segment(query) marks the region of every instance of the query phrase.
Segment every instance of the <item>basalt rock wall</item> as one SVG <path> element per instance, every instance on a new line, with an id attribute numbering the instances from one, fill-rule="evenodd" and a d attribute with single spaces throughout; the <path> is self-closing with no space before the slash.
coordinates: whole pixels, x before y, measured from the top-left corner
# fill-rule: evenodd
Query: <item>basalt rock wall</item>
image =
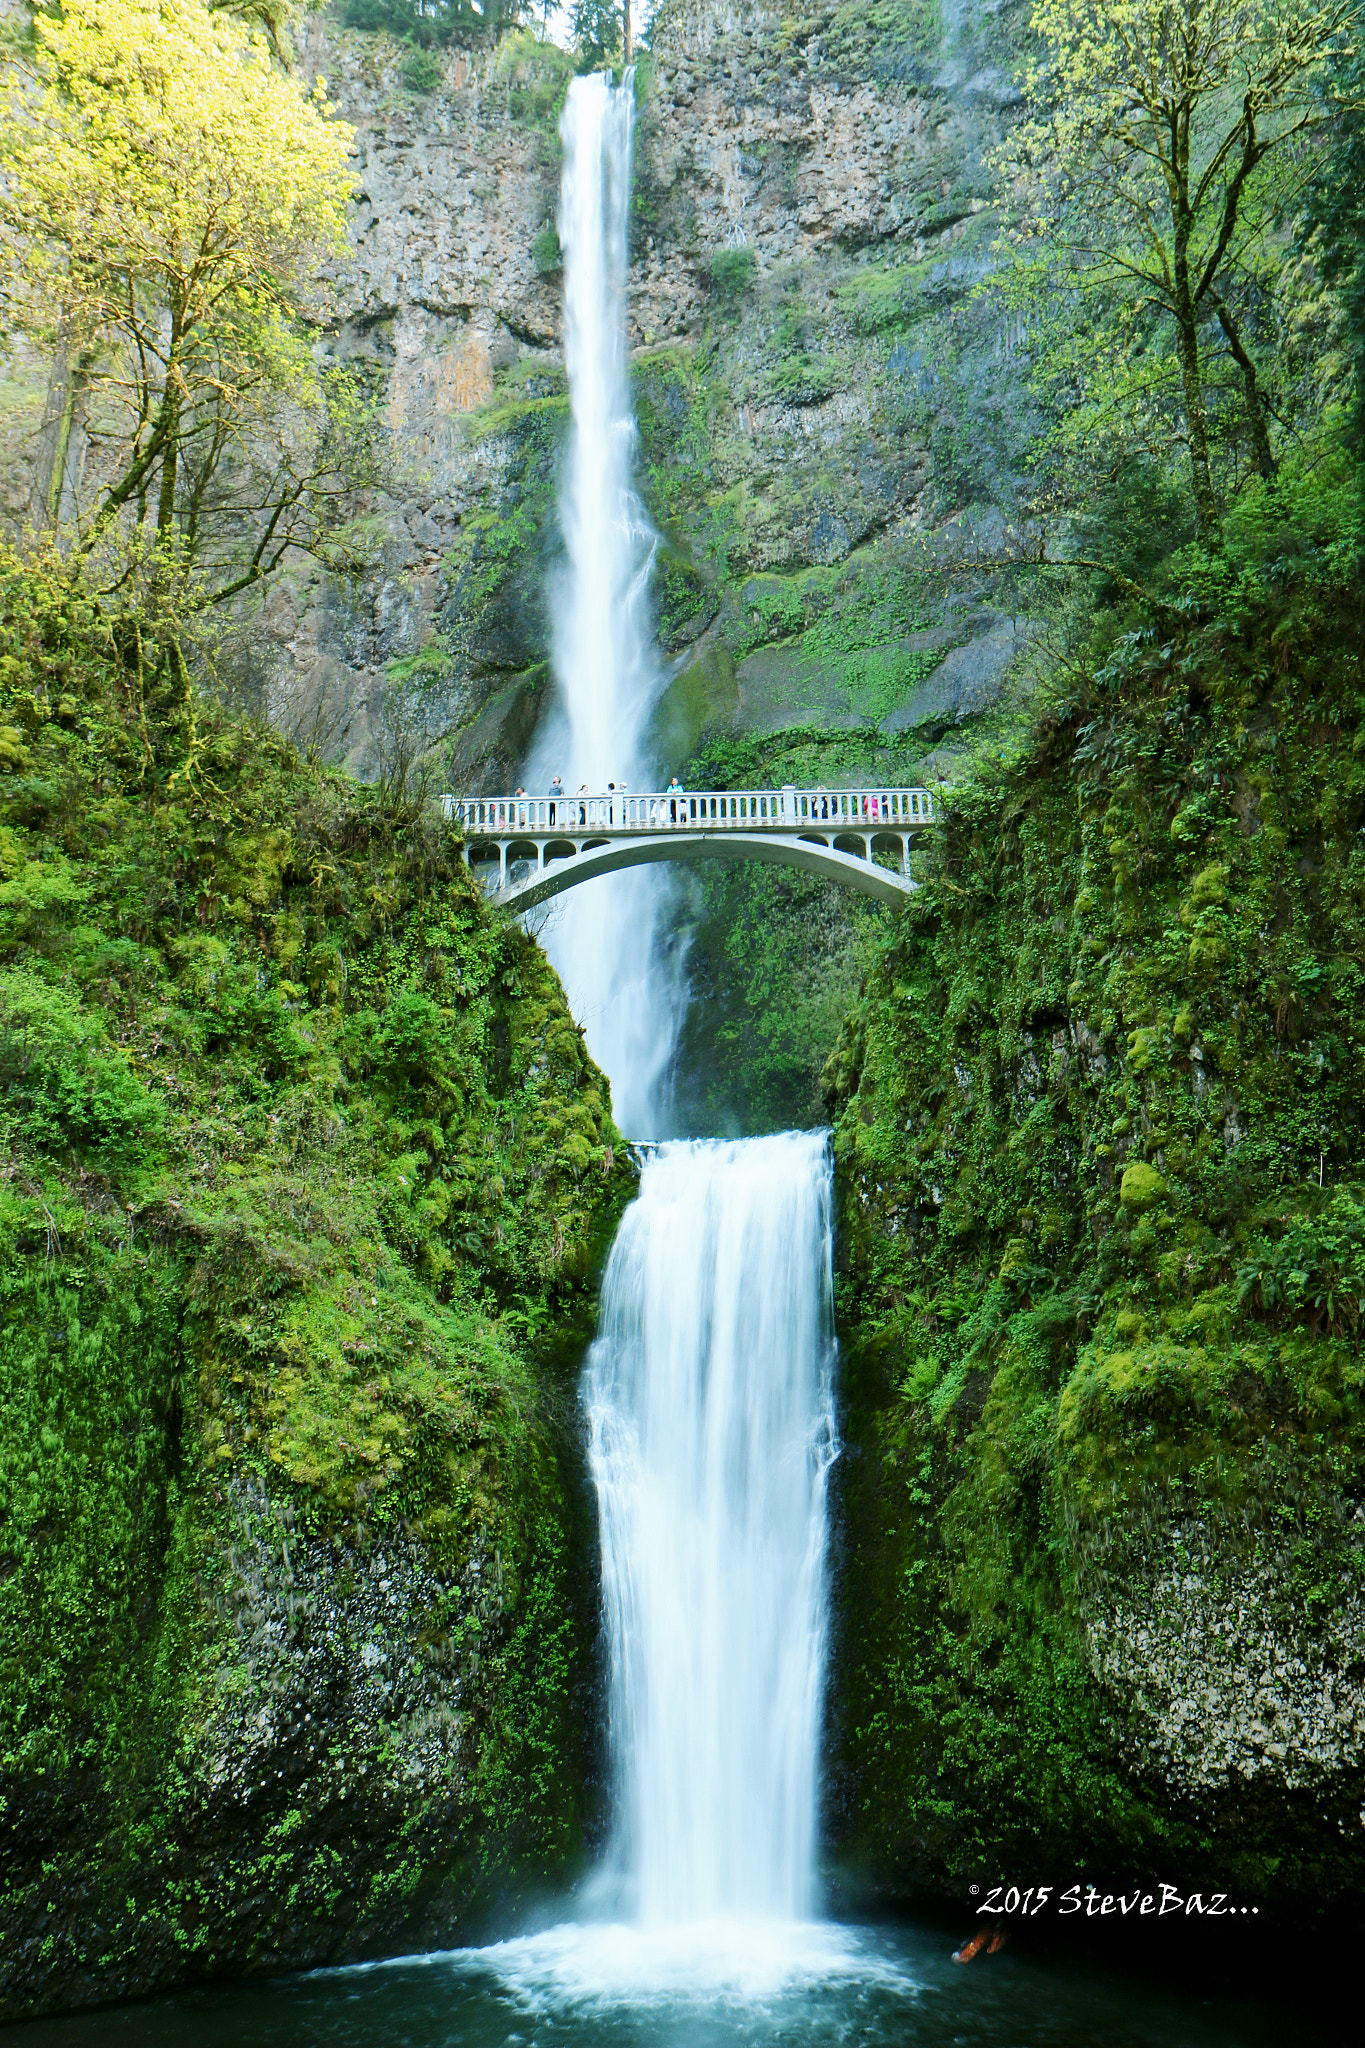
<path id="1" fill-rule="evenodd" d="M 996 531 L 1012 507 L 1014 445 L 1020 426 L 1010 334 L 974 332 L 966 302 L 988 267 L 996 214 L 986 153 L 1016 102 L 1008 24 L 999 14 L 941 13 L 928 0 L 817 9 L 796 24 L 771 6 L 704 3 L 663 7 L 637 71 L 638 127 L 627 313 L 639 418 L 641 486 L 663 542 L 656 587 L 669 682 L 654 738 L 661 771 L 689 763 L 704 733 L 780 732 L 817 721 L 849 742 L 828 764 L 835 775 L 890 747 L 901 769 L 996 698 L 1018 650 L 1015 627 L 972 578 L 924 595 L 925 537 L 962 518 Z M 563 53 L 514 36 L 492 51 L 447 53 L 435 92 L 406 92 L 396 46 L 319 19 L 299 54 L 355 131 L 358 193 L 335 348 L 373 368 L 395 467 L 391 492 L 371 508 L 377 537 L 371 573 L 346 587 L 302 574 L 276 588 L 257 630 L 278 720 L 322 729 L 328 746 L 362 773 L 373 772 L 388 692 L 391 717 L 415 657 L 440 730 L 455 733 L 451 774 L 486 785 L 512 779 L 548 700 L 548 588 L 560 549 L 554 500 L 568 412 L 560 342 L 562 284 L 554 226 L 561 161 L 557 125 L 570 67 Z"/>

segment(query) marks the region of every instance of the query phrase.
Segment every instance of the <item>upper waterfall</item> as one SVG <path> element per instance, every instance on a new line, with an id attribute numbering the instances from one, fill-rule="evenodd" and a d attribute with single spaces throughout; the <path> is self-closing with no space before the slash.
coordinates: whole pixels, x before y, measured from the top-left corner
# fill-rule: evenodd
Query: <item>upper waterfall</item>
<path id="1" fill-rule="evenodd" d="M 564 263 L 564 348 L 572 411 L 569 457 L 561 495 L 560 518 L 568 566 L 554 617 L 554 655 L 567 731 L 566 779 L 601 789 L 609 779 L 639 779 L 643 727 L 658 691 L 659 677 L 650 634 L 647 591 L 657 540 L 632 481 L 636 437 L 628 384 L 625 328 L 628 216 L 634 125 L 634 80 L 615 88 L 604 73 L 573 80 L 560 126 L 565 150 L 558 227 Z"/>
<path id="2" fill-rule="evenodd" d="M 652 768 L 645 755 L 646 727 L 663 681 L 650 636 L 649 587 L 657 540 L 633 483 L 635 436 L 627 368 L 625 305 L 634 97 L 633 73 L 618 87 L 601 73 L 572 80 L 560 124 L 564 151 L 559 226 L 565 277 L 564 336 L 572 421 L 559 509 L 566 561 L 552 591 L 555 706 L 536 742 L 528 772 L 533 788 L 543 792 L 557 774 L 568 791 L 641 784 Z M 659 1084 L 669 1065 L 681 1004 L 679 977 L 655 952 L 667 882 L 639 871 L 602 880 L 556 910 L 541 934 L 596 1058 L 611 1079 L 616 1119 L 634 1137 L 658 1135 Z"/>

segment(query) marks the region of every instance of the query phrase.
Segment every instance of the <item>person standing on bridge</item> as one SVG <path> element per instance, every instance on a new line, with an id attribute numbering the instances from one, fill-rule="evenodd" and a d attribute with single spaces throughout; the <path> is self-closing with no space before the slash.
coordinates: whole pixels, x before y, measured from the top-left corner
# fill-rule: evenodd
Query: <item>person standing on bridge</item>
<path id="1" fill-rule="evenodd" d="M 557 800 L 562 799 L 564 792 L 561 776 L 557 772 L 548 788 L 548 795 L 550 799 L 549 818 L 549 823 L 554 826 L 557 821 L 557 811 L 556 806 Z"/>
<path id="2" fill-rule="evenodd" d="M 585 781 L 580 787 L 578 794 L 578 822 L 581 826 L 587 823 L 587 801 L 590 794 L 588 785 Z"/>
<path id="3" fill-rule="evenodd" d="M 677 823 L 679 814 L 679 800 L 685 795 L 684 788 L 675 772 L 668 787 L 667 794 L 669 801 L 669 812 L 670 822 Z"/>

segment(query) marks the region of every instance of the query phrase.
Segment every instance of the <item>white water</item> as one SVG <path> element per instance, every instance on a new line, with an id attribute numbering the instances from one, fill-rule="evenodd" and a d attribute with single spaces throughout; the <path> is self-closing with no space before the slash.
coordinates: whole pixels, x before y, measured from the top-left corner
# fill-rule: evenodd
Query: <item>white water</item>
<path id="1" fill-rule="evenodd" d="M 826 1479 L 835 1454 L 831 1285 L 831 1166 L 822 1135 L 789 1134 L 739 1143 L 680 1143 L 654 1149 L 612 1250 L 584 1390 L 600 1516 L 616 1821 L 613 1842 L 586 1918 L 480 1952 L 520 1998 L 645 2002 L 663 1995 L 764 1999 L 781 1987 L 881 1969 L 854 1936 L 813 1920 L 825 1623 Z M 635 491 L 623 304 L 634 90 L 597 76 L 572 83 L 561 126 L 565 152 L 560 217 L 572 434 L 560 511 L 568 566 L 556 602 L 556 711 L 539 741 L 527 779 L 538 792 L 558 772 L 568 794 L 648 777 L 647 727 L 662 681 L 648 638 L 648 586 L 656 542 Z M 682 1004 L 679 963 L 663 933 L 666 878 L 643 868 L 569 891 L 541 935 L 612 1086 L 617 1122 L 636 1136 L 655 1131 Z"/>
<path id="2" fill-rule="evenodd" d="M 646 1160 L 638 1198 L 624 1217 L 604 1279 L 600 1331 L 584 1376 L 592 1467 L 599 1500 L 604 1601 L 610 1657 L 610 1730 L 618 1805 L 614 1862 L 627 1915 L 648 1929 L 743 1916 L 784 1923 L 807 1919 L 814 1908 L 817 1771 L 825 1629 L 826 1476 L 833 1458 L 830 1159 L 822 1134 L 793 1133 L 746 1141 L 661 1146 Z"/>
<path id="3" fill-rule="evenodd" d="M 573 424 L 560 509 L 567 568 L 554 595 L 557 702 L 528 767 L 528 787 L 540 794 L 557 772 L 571 794 L 583 784 L 600 793 L 610 781 L 640 788 L 651 776 L 645 733 L 663 681 L 650 638 L 648 592 L 657 541 L 632 481 L 635 434 L 628 387 L 624 299 L 634 104 L 633 78 L 617 88 L 600 73 L 571 82 L 561 123 L 564 156 L 559 223 L 565 278 L 565 354 Z M 671 1061 L 680 1007 L 679 975 L 659 934 L 669 883 L 654 871 L 637 869 L 580 886 L 561 897 L 540 932 L 595 1057 L 611 1079 L 616 1120 L 632 1136 L 649 1136 L 660 1129 L 660 1095 Z"/>

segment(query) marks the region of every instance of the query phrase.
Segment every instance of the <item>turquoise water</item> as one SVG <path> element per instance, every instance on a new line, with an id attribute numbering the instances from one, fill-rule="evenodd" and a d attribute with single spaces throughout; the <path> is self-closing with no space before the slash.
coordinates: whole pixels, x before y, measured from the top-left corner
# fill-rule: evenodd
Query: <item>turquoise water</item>
<path id="1" fill-rule="evenodd" d="M 939 1928 L 727 1924 L 651 1937 L 627 1929 L 566 1927 L 488 1948 L 433 1954 L 237 1987 L 202 1989 L 164 1999 L 5 2031 L 20 2048 L 316 2048 L 740 2048 L 803 2044 L 805 2048 L 1263 2048 L 1315 2038 L 1302 2022 L 1261 2006 L 1162 1990 L 1121 1975 L 1012 1948 L 961 1967 L 951 1961 L 952 1938 Z"/>

